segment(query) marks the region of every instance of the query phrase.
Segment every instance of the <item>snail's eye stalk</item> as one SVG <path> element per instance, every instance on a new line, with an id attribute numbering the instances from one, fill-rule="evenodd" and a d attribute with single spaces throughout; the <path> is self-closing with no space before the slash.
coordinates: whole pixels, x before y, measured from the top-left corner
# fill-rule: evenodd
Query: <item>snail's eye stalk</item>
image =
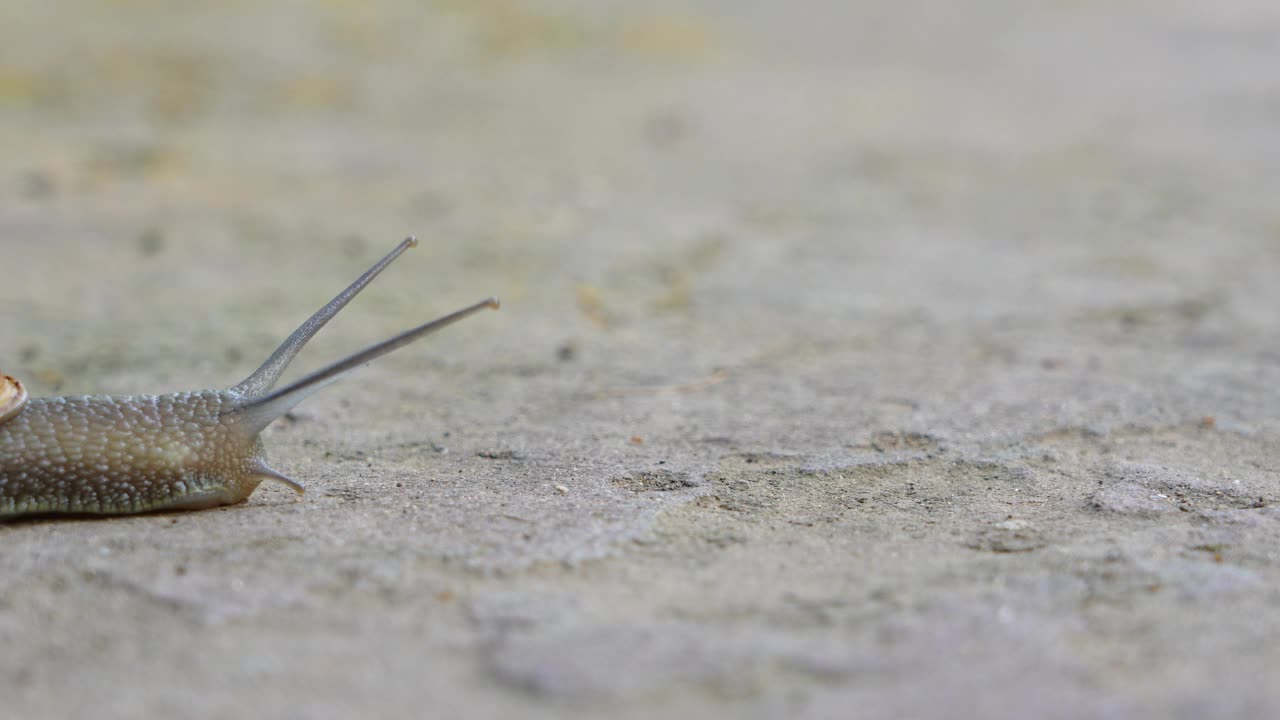
<path id="1" fill-rule="evenodd" d="M 283 387 L 260 396 L 251 398 L 228 412 L 244 419 L 250 431 L 256 433 L 315 392 L 338 379 L 346 373 L 485 309 L 499 309 L 500 301 L 495 297 L 491 297 L 444 316 L 415 327 L 368 347 Z"/>
<path id="2" fill-rule="evenodd" d="M 254 373 L 230 390 L 234 393 L 246 397 L 256 397 L 269 392 L 289 365 L 311 338 L 387 267 L 408 249 L 418 246 L 416 238 L 411 236 L 404 239 L 400 244 L 310 317 L 283 342 Z"/>

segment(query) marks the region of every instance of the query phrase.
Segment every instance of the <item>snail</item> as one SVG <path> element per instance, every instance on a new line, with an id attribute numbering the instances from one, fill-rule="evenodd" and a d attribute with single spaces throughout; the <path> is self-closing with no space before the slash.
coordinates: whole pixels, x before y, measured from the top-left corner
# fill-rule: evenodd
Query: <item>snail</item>
<path id="1" fill-rule="evenodd" d="M 113 515 L 175 510 L 196 510 L 246 501 L 264 479 L 279 482 L 302 494 L 303 486 L 268 466 L 259 433 L 302 400 L 352 370 L 486 308 L 498 309 L 499 301 L 493 297 L 395 335 L 277 389 L 275 383 L 306 343 L 379 273 L 417 241 L 410 236 L 303 323 L 252 374 L 233 387 L 158 395 L 110 396 L 76 396 L 29 399 L 20 381 L 0 373 L 0 520 L 29 515 Z"/>

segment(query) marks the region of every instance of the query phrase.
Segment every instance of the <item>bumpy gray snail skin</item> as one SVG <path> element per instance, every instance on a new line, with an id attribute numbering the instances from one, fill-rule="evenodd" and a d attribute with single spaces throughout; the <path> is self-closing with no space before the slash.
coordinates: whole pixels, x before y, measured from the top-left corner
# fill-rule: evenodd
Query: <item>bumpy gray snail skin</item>
<path id="1" fill-rule="evenodd" d="M 267 466 L 260 432 L 311 394 L 350 371 L 485 308 L 499 308 L 498 299 L 490 298 L 409 330 L 360 351 L 278 389 L 275 383 L 306 343 L 360 291 L 417 240 L 409 237 L 296 329 L 252 375 L 229 389 L 132 396 L 79 396 L 29 399 L 20 381 L 0 373 L 0 520 L 29 515 L 114 515 L 169 510 L 195 510 L 245 501 L 263 480 L 282 482 L 301 494 L 302 486 Z"/>

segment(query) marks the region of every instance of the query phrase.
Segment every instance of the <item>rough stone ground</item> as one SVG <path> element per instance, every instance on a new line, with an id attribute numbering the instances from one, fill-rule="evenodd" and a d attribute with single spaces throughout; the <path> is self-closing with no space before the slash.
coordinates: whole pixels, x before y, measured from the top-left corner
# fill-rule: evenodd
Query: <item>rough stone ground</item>
<path id="1" fill-rule="evenodd" d="M 100 521 L 32 521 L 0 526 L 0 696 L 14 717 L 1146 717 L 1280 716 L 1280 191 L 1280 6 L 1268 0 L 626 3 L 497 0 L 358 3 L 173 3 L 118 1 L 0 5 L 0 366 L 40 394 L 155 392 L 235 383 L 296 324 L 408 231 L 424 239 L 312 344 L 299 372 L 431 316 L 496 292 L 507 305 L 369 367 L 303 405 L 266 436 L 277 466 L 308 486 L 304 499 L 264 486 L 246 506 Z"/>

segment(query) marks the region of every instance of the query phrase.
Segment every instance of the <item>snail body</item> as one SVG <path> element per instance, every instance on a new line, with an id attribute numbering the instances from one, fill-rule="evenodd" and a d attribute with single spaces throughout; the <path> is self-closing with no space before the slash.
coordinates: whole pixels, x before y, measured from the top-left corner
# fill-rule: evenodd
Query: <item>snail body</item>
<path id="1" fill-rule="evenodd" d="M 308 396 L 355 368 L 485 308 L 498 308 L 498 300 L 490 298 L 394 336 L 277 389 L 276 382 L 307 341 L 379 273 L 416 241 L 410 237 L 306 321 L 251 375 L 233 388 L 155 395 L 113 396 L 78 396 L 29 399 L 19 380 L 0 374 L 0 519 L 32 515 L 110 515 L 171 510 L 192 510 L 244 502 L 265 479 L 280 482 L 302 494 L 303 486 L 269 467 L 259 433 Z"/>
<path id="2" fill-rule="evenodd" d="M 220 410 L 234 406 L 235 398 L 225 391 L 203 391 L 155 396 L 91 396 L 36 399 L 0 428 L 0 516 L 42 513 L 121 514 L 163 509 L 197 509 L 246 500 L 268 471 L 260 442 Z"/>

